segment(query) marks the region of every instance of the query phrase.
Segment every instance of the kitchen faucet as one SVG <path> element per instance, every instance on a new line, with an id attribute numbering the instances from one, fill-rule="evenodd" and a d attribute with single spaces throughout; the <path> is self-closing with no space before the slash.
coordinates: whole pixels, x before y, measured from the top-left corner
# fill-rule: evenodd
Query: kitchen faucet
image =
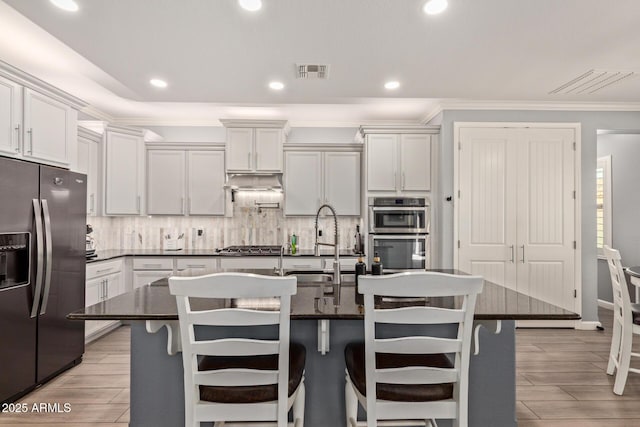
<path id="1" fill-rule="evenodd" d="M 315 220 L 315 256 L 320 256 L 319 246 L 334 246 L 333 277 L 333 289 L 335 306 L 340 304 L 341 275 L 339 257 L 339 239 L 338 218 L 335 210 L 330 204 L 324 204 L 318 209 Z M 318 224 L 319 216 L 323 208 L 327 207 L 330 210 L 334 218 L 335 229 L 334 238 L 334 243 L 318 242 L 319 235 L 319 228 Z"/>

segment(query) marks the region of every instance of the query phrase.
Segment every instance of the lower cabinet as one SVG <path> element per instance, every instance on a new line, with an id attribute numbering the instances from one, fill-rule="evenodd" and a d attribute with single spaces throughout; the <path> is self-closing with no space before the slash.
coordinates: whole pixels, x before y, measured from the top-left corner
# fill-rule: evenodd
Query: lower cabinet
<path id="1" fill-rule="evenodd" d="M 160 257 L 156 258 L 146 257 L 134 257 L 133 262 L 133 289 L 148 285 L 154 282 L 154 281 L 168 277 L 173 273 L 174 259 L 171 257 Z"/>
<path id="2" fill-rule="evenodd" d="M 102 302 L 121 294 L 125 291 L 122 260 L 87 264 L 87 274 L 85 300 L 86 307 Z M 114 326 L 120 322 L 117 321 L 85 321 L 85 339 L 88 341 L 95 339 L 107 332 Z"/>
<path id="3" fill-rule="evenodd" d="M 152 270 L 133 270 L 133 289 L 148 285 L 158 280 L 168 277 L 172 274 L 172 270 L 160 270 L 156 271 Z"/>

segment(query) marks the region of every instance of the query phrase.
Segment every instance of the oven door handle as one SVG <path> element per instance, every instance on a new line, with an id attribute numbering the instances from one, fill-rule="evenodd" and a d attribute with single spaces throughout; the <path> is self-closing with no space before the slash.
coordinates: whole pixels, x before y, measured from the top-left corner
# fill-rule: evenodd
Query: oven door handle
<path id="1" fill-rule="evenodd" d="M 410 240 L 427 240 L 429 235 L 424 233 L 419 234 L 396 235 L 371 235 L 372 240 Z"/>

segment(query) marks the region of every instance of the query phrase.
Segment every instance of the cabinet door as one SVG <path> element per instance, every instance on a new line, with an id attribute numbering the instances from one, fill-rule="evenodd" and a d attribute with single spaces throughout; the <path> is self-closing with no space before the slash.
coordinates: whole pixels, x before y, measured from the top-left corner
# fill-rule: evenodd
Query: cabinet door
<path id="1" fill-rule="evenodd" d="M 105 214 L 110 215 L 137 215 L 141 213 L 141 200 L 139 188 L 139 169 L 143 161 L 141 151 L 141 138 L 137 136 L 107 131 L 106 143 L 105 198 Z"/>
<path id="2" fill-rule="evenodd" d="M 227 128 L 226 158 L 226 166 L 228 171 L 248 172 L 254 170 L 255 159 L 253 156 L 253 144 L 254 130 L 250 128 Z"/>
<path id="3" fill-rule="evenodd" d="M 367 186 L 369 191 L 396 191 L 397 185 L 397 176 L 396 172 L 397 160 L 397 135 L 367 135 L 367 174 L 368 182 Z"/>
<path id="4" fill-rule="evenodd" d="M 332 205 L 335 209 L 338 215 L 348 215 L 359 216 L 361 203 L 360 178 L 360 153 L 338 152 L 329 152 L 325 154 L 324 167 L 324 202 Z"/>
<path id="5" fill-rule="evenodd" d="M 224 215 L 225 211 L 225 197 L 224 182 L 225 178 L 224 165 L 224 159 L 225 155 L 223 151 L 188 151 L 188 215 Z"/>
<path id="6" fill-rule="evenodd" d="M 148 150 L 147 155 L 148 162 L 147 165 L 147 213 L 159 215 L 185 215 L 185 151 L 161 150 Z"/>
<path id="7" fill-rule="evenodd" d="M 430 135 L 406 135 L 404 134 L 400 136 L 400 173 L 401 185 L 400 187 L 402 191 L 429 191 L 431 178 L 431 146 Z"/>
<path id="8" fill-rule="evenodd" d="M 34 160 L 68 166 L 69 162 L 69 151 L 71 138 L 76 138 L 77 132 L 77 112 L 69 107 L 35 91 L 24 88 L 24 117 L 25 137 L 23 155 Z"/>
<path id="9" fill-rule="evenodd" d="M 283 154 L 282 131 L 283 130 L 279 129 L 259 128 L 255 130 L 255 143 L 256 171 L 263 172 L 282 172 Z"/>
<path id="10" fill-rule="evenodd" d="M 286 160 L 285 181 L 285 215 L 315 215 L 322 201 L 322 153 L 318 152 L 287 152 L 285 156 Z"/>
<path id="11" fill-rule="evenodd" d="M 98 303 L 102 300 L 104 292 L 104 288 L 103 283 L 105 279 L 103 276 L 98 278 L 92 279 L 86 281 L 85 302 L 85 308 Z"/>
<path id="12" fill-rule="evenodd" d="M 122 273 L 117 273 L 108 276 L 104 279 L 106 280 L 105 299 L 110 299 L 115 297 L 124 293 L 124 283 Z"/>
<path id="13" fill-rule="evenodd" d="M 5 155 L 15 156 L 21 152 L 21 143 L 20 145 L 22 119 L 21 110 L 21 86 L 16 83 L 1 77 L 0 78 L 0 152 Z"/>
<path id="14" fill-rule="evenodd" d="M 77 172 L 82 173 L 87 175 L 87 215 L 94 216 L 97 214 L 96 205 L 97 201 L 98 177 L 98 158 L 99 152 L 98 143 L 89 139 L 81 137 L 78 137 L 77 148 Z"/>

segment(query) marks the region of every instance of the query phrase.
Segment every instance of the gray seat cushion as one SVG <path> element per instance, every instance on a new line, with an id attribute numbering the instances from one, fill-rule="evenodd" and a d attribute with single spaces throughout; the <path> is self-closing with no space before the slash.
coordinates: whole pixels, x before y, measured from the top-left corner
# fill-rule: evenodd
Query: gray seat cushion
<path id="1" fill-rule="evenodd" d="M 200 398 L 204 401 L 223 403 L 256 403 L 273 401 L 277 400 L 277 384 L 257 386 L 232 386 L 228 387 L 210 386 L 200 386 Z M 250 356 L 237 357 L 207 356 L 199 362 L 199 370 L 204 371 L 235 368 L 245 368 L 265 370 L 276 370 L 278 366 L 278 354 L 274 355 Z M 289 372 L 288 397 L 293 394 L 301 382 L 305 368 L 306 348 L 301 344 L 291 342 L 289 356 Z"/>
<path id="2" fill-rule="evenodd" d="M 376 393 L 378 399 L 392 401 L 419 402 L 443 400 L 453 398 L 453 383 L 433 384 L 392 384 L 378 383 Z M 412 366 L 423 366 L 443 368 L 452 368 L 453 364 L 445 354 L 426 354 L 425 355 L 376 353 L 376 365 L 378 369 Z M 366 396 L 365 380 L 366 376 L 365 363 L 365 347 L 364 342 L 349 343 L 345 349 L 345 360 L 348 373 L 353 384 L 362 395 Z"/>

